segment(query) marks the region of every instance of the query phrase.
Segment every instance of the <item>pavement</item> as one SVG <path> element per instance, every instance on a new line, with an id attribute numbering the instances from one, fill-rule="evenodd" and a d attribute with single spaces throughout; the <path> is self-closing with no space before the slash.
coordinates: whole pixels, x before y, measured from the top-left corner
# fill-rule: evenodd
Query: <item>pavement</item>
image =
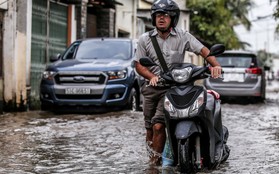
<path id="1" fill-rule="evenodd" d="M 273 80 L 271 81 L 267 81 L 266 87 L 266 91 L 269 92 L 279 92 L 279 80 Z"/>

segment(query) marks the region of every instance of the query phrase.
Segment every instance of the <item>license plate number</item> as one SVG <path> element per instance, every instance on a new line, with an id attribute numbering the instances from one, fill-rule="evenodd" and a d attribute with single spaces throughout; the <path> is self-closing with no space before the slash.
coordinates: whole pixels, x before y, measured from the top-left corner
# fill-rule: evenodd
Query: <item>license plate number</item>
<path id="1" fill-rule="evenodd" d="M 90 88 L 66 88 L 65 90 L 65 94 L 90 94 Z"/>
<path id="2" fill-rule="evenodd" d="M 222 81 L 226 82 L 233 81 L 240 82 L 244 82 L 244 74 L 238 73 L 225 73 L 224 76 L 224 80 Z"/>

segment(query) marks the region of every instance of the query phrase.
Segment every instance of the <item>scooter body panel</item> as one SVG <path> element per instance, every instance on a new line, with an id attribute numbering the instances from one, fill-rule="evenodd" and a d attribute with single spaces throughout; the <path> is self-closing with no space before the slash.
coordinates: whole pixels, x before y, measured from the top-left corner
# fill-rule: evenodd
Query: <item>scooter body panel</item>
<path id="1" fill-rule="evenodd" d="M 192 134 L 197 133 L 202 133 L 202 130 L 200 126 L 194 123 L 196 122 L 193 121 L 180 121 L 182 122 L 178 122 L 178 124 L 176 126 L 175 133 L 176 139 L 186 139 L 192 135 Z"/>
<path id="2" fill-rule="evenodd" d="M 201 145 L 208 150 L 208 155 L 211 165 L 214 165 L 216 163 L 215 156 L 216 144 L 216 140 L 215 136 L 216 132 L 213 126 L 217 124 L 215 118 L 221 116 L 221 111 L 220 101 L 215 99 L 211 94 L 207 94 L 206 90 L 200 86 L 183 86 L 185 87 L 174 88 L 169 90 L 166 95 L 170 98 L 172 102 L 176 103 L 176 107 L 181 108 L 189 107 L 194 102 L 198 95 L 200 95 L 204 91 L 205 95 L 204 107 L 201 107 L 197 115 L 190 118 L 180 119 L 174 119 L 170 117 L 169 113 L 166 112 L 166 117 L 168 132 L 173 142 L 174 141 L 190 138 L 189 137 L 195 133 L 198 133 L 202 135 L 202 137 L 207 137 L 208 141 Z M 179 102 L 176 100 L 181 98 L 174 98 L 178 96 L 184 96 L 183 98 L 187 101 Z M 191 97 L 187 97 L 188 93 L 192 93 Z M 176 146 L 176 143 L 169 143 Z M 173 147 L 174 151 L 176 150 L 176 147 Z M 222 125 L 221 123 L 218 124 Z"/>

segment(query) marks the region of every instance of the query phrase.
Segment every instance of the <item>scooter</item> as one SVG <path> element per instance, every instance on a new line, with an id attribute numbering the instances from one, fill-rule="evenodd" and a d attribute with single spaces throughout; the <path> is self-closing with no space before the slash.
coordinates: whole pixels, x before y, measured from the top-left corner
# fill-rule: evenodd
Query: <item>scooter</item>
<path id="1" fill-rule="evenodd" d="M 226 127 L 222 125 L 221 116 L 221 102 L 217 93 L 213 91 L 208 91 L 202 86 L 195 85 L 195 81 L 210 77 L 210 66 L 197 66 L 193 64 L 185 63 L 181 64 L 172 64 L 168 72 L 161 73 L 161 79 L 170 86 L 165 95 L 164 108 L 166 127 L 166 131 L 171 154 L 172 154 L 173 166 L 176 166 L 181 173 L 193 173 L 203 170 L 204 168 L 213 169 L 228 158 L 229 154 L 229 149 L 226 143 L 228 136 L 228 131 Z M 209 56 L 216 56 L 224 52 L 225 48 L 222 44 L 217 44 L 211 47 Z M 150 58 L 141 58 L 140 61 L 141 65 L 148 67 L 149 66 L 157 66 Z"/>

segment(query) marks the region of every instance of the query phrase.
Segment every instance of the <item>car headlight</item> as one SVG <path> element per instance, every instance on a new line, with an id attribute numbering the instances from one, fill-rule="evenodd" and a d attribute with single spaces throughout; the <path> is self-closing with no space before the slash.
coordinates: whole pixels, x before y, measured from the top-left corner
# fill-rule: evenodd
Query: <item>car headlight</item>
<path id="1" fill-rule="evenodd" d="M 107 73 L 109 77 L 108 79 L 111 80 L 118 79 L 122 79 L 126 77 L 127 73 L 127 71 L 125 70 L 122 70 L 118 71 L 108 71 Z"/>
<path id="2" fill-rule="evenodd" d="M 199 113 L 198 112 L 199 108 L 201 107 L 204 102 L 204 93 L 201 93 L 192 105 L 184 109 L 178 109 L 174 107 L 167 97 L 165 97 L 164 106 L 165 110 L 170 114 L 170 117 L 181 118 L 185 118 L 194 116 Z"/>
<path id="3" fill-rule="evenodd" d="M 189 79 L 192 69 L 192 67 L 185 67 L 187 68 L 179 69 L 173 69 L 171 72 L 173 78 L 176 82 L 181 83 L 185 82 Z"/>
<path id="4" fill-rule="evenodd" d="M 42 78 L 46 80 L 53 80 L 54 75 L 57 73 L 53 71 L 44 71 L 42 75 Z"/>

